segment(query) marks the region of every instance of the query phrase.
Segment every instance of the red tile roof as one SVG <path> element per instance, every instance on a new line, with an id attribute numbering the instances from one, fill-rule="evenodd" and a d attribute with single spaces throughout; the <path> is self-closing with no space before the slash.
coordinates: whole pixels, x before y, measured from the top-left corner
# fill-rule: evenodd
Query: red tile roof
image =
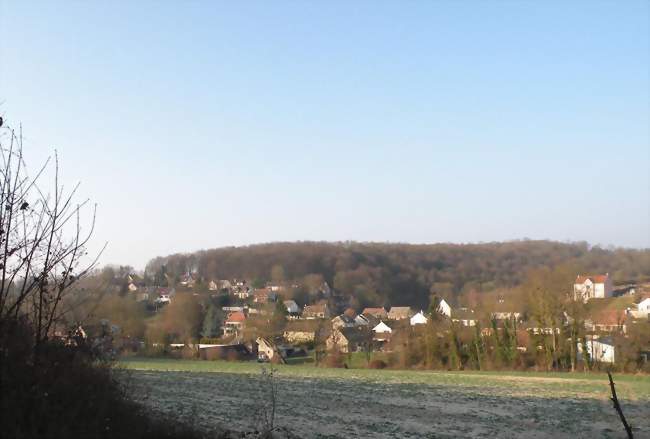
<path id="1" fill-rule="evenodd" d="M 577 276 L 575 283 L 578 284 L 583 284 L 586 280 L 590 279 L 593 283 L 604 283 L 606 282 L 608 278 L 607 274 L 603 275 L 581 275 Z"/>
<path id="2" fill-rule="evenodd" d="M 243 322 L 247 319 L 243 312 L 238 311 L 236 312 L 229 313 L 226 323 L 234 323 Z"/>
<path id="3" fill-rule="evenodd" d="M 596 316 L 593 320 L 594 324 L 601 325 L 619 325 L 625 323 L 626 316 L 624 311 L 616 310 L 609 310 L 607 311 L 603 311 Z"/>

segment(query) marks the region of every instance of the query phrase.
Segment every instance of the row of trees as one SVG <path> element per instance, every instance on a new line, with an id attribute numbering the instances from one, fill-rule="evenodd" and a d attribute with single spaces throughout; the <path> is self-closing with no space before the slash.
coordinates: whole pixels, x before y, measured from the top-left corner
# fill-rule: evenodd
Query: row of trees
<path id="1" fill-rule="evenodd" d="M 421 327 L 409 328 L 397 335 L 391 344 L 392 352 L 388 357 L 392 365 L 403 368 L 420 368 L 461 370 L 465 369 L 482 370 L 495 370 L 508 369 L 552 371 L 588 371 L 594 368 L 613 367 L 621 371 L 634 372 L 642 370 L 650 373 L 650 365 L 643 359 L 642 352 L 647 352 L 650 341 L 650 326 L 647 322 L 631 327 L 627 334 L 617 333 L 612 336 L 616 357 L 616 364 L 600 364 L 597 359 L 591 358 L 587 335 L 584 325 L 572 324 L 558 327 L 558 332 L 533 335 L 512 319 L 504 322 L 492 322 L 485 327 L 479 325 L 470 328 L 452 324 L 444 324 L 435 321 Z"/>
<path id="2" fill-rule="evenodd" d="M 487 301 L 477 304 L 474 316 L 478 323 L 473 327 L 463 327 L 439 316 L 435 311 L 437 301 L 432 301 L 428 325 L 403 330 L 393 342 L 394 355 L 392 360 L 403 367 L 413 367 L 486 370 L 493 369 L 525 369 L 574 371 L 579 370 L 588 370 L 597 365 L 595 359 L 589 357 L 587 342 L 590 338 L 606 335 L 610 336 L 616 353 L 616 367 L 622 370 L 633 371 L 650 368 L 644 361 L 643 354 L 650 351 L 650 321 L 644 320 L 621 322 L 626 324 L 626 331 L 616 330 L 610 333 L 595 333 L 587 330 L 586 321 L 597 317 L 597 302 L 587 303 L 574 300 L 572 288 L 575 267 L 571 265 L 560 265 L 553 268 L 541 268 L 529 271 L 520 286 L 502 292 L 503 302 L 493 306 Z M 503 310 L 520 312 L 519 317 L 497 321 L 491 313 L 499 308 Z M 579 351 L 588 353 L 579 362 Z"/>

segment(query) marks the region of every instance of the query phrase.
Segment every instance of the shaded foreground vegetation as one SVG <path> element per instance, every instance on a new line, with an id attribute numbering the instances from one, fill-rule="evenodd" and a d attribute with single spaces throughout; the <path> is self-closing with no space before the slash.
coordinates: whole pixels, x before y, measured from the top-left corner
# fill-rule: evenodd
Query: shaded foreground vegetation
<path id="1" fill-rule="evenodd" d="M 14 438 L 127 438 L 132 439 L 221 437 L 222 433 L 217 431 L 199 432 L 177 420 L 171 421 L 132 401 L 124 384 L 115 381 L 111 364 L 98 358 L 90 347 L 82 344 L 67 344 L 58 339 L 41 344 L 39 355 L 33 356 L 33 335 L 29 326 L 21 321 L 4 321 L 0 361 L 0 373 L 2 386 L 0 390 L 0 409 L 3 437 Z"/>
<path id="2" fill-rule="evenodd" d="M 94 209 L 89 212 L 91 220 L 87 227 L 82 227 L 81 220 L 86 202 L 75 201 L 76 187 L 69 191 L 64 191 L 59 179 L 58 159 L 55 159 L 53 186 L 40 184 L 49 160 L 33 176 L 27 173 L 22 147 L 22 129 L 16 131 L 5 125 L 0 117 L 0 421 L 2 437 L 19 439 L 38 438 L 127 438 L 131 439 L 166 438 L 202 438 L 209 434 L 153 415 L 143 406 L 129 398 L 123 385 L 114 379 L 110 363 L 105 361 L 101 351 L 79 332 L 70 332 L 71 322 L 67 318 L 76 305 L 69 294 L 72 286 L 94 269 L 96 260 L 86 258 L 86 244 L 91 237 L 94 224 Z"/>

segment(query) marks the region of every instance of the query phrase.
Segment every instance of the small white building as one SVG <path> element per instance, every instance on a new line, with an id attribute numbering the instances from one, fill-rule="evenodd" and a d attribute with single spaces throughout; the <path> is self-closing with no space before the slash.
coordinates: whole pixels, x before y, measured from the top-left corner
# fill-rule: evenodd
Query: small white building
<path id="1" fill-rule="evenodd" d="M 258 358 L 265 359 L 270 361 L 277 355 L 279 355 L 276 345 L 270 339 L 266 338 L 258 337 L 256 340 L 258 352 Z"/>
<path id="2" fill-rule="evenodd" d="M 646 318 L 650 317 L 650 297 L 643 299 L 642 301 L 637 304 L 637 315 L 640 317 L 646 317 Z"/>
<path id="3" fill-rule="evenodd" d="M 300 308 L 294 300 L 286 300 L 282 303 L 284 303 L 286 309 L 289 314 L 299 314 L 301 310 Z"/>
<path id="4" fill-rule="evenodd" d="M 612 297 L 613 293 L 613 286 L 608 273 L 604 275 L 578 275 L 574 283 L 574 297 L 576 300 L 581 299 L 585 302 L 593 298 L 603 298 Z"/>
<path id="5" fill-rule="evenodd" d="M 615 348 L 610 338 L 601 338 L 599 339 L 590 339 L 585 342 L 588 354 L 591 361 L 605 363 L 615 363 Z M 583 348 L 582 343 L 578 343 L 578 360 L 583 360 L 582 356 Z"/>
<path id="6" fill-rule="evenodd" d="M 441 299 L 438 305 L 437 310 L 440 314 L 444 315 L 449 318 L 450 316 L 451 318 L 451 308 L 449 304 L 443 299 Z"/>
<path id="7" fill-rule="evenodd" d="M 429 321 L 428 320 L 422 311 L 420 311 L 410 318 L 410 322 L 411 326 L 425 324 Z"/>

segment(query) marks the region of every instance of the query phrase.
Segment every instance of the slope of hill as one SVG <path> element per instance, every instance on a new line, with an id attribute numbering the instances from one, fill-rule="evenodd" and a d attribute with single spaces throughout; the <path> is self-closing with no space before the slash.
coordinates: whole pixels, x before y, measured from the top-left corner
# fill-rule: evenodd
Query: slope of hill
<path id="1" fill-rule="evenodd" d="M 220 248 L 154 258 L 147 264 L 146 274 L 151 277 L 166 275 L 177 279 L 186 272 L 196 272 L 203 280 L 243 278 L 262 283 L 270 281 L 317 279 L 321 277 L 342 294 L 356 297 L 359 304 L 391 304 L 406 303 L 427 306 L 431 291 L 451 297 L 470 290 L 481 292 L 514 287 L 521 283 L 530 269 L 570 264 L 576 273 L 607 272 L 613 276 L 615 283 L 644 281 L 650 279 L 650 249 L 606 249 L 590 246 L 586 243 L 567 243 L 525 240 L 499 243 L 414 245 L 404 244 L 343 242 L 336 243 L 318 242 L 272 243 L 238 247 Z"/>

